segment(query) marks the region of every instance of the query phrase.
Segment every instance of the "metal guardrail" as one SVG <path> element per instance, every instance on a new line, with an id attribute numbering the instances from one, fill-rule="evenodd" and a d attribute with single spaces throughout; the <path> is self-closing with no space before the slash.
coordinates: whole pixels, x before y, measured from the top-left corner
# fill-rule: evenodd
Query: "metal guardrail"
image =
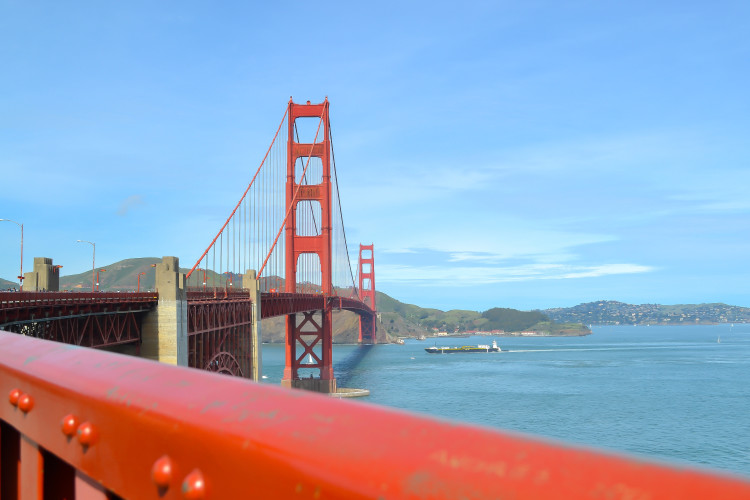
<path id="1" fill-rule="evenodd" d="M 101 302 L 113 303 L 132 302 L 140 302 L 150 300 L 158 300 L 158 292 L 111 292 L 16 292 L 0 292 L 0 305 L 29 303 L 42 304 L 67 303 L 78 303 Z"/>
<path id="2" fill-rule="evenodd" d="M 431 419 L 359 402 L 351 402 L 145 360 L 0 332 L 0 497 L 5 498 L 41 498 L 52 490 L 61 498 L 104 497 L 111 492 L 125 498 L 184 499 L 214 498 L 409 499 L 585 498 L 608 499 L 707 498 L 735 499 L 750 498 L 750 483 L 745 479 L 694 469 L 671 467 L 473 426 Z"/>

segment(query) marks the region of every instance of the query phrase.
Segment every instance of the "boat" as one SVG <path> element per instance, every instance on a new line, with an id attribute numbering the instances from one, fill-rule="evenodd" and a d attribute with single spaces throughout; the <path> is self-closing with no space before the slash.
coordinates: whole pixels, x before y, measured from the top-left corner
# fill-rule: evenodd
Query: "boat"
<path id="1" fill-rule="evenodd" d="M 498 347 L 496 341 L 493 341 L 492 345 L 461 346 L 455 347 L 438 347 L 436 346 L 425 348 L 425 351 L 429 353 L 438 353 L 443 354 L 448 353 L 471 352 L 501 352 L 501 348 Z"/>

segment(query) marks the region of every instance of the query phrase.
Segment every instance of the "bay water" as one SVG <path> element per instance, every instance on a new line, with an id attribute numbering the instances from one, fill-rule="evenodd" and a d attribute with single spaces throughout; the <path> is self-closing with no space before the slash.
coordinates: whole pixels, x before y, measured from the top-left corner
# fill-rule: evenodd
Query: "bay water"
<path id="1" fill-rule="evenodd" d="M 581 337 L 494 337 L 446 338 L 373 346 L 333 345 L 334 367 L 339 387 L 370 389 L 370 396 L 358 399 L 357 403 L 378 404 L 432 416 L 520 432 L 593 447 L 636 454 L 680 464 L 699 465 L 750 477 L 750 324 L 701 326 L 594 326 L 592 335 Z M 263 382 L 280 384 L 284 363 L 284 345 L 263 344 Z M 505 352 L 483 353 L 428 354 L 424 347 L 490 344 L 494 338 Z"/>

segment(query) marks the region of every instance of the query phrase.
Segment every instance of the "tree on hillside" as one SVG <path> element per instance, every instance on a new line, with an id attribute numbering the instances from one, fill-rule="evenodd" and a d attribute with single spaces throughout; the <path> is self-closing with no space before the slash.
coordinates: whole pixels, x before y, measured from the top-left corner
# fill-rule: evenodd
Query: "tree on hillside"
<path id="1" fill-rule="evenodd" d="M 488 330 L 499 329 L 512 332 L 525 330 L 540 322 L 549 321 L 549 318 L 544 314 L 538 311 L 532 311 L 528 312 L 505 308 L 494 308 L 482 313 L 482 317 L 489 321 L 482 328 Z"/>

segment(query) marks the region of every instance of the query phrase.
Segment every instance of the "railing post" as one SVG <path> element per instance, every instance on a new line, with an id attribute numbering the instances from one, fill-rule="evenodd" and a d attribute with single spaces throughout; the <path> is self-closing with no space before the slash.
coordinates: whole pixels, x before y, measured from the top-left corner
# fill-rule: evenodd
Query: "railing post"
<path id="1" fill-rule="evenodd" d="M 175 365 L 188 366 L 188 357 L 187 332 L 188 324 L 187 313 L 188 309 L 185 284 L 185 275 L 179 272 L 179 259 L 175 257 L 163 257 L 162 263 L 156 265 L 156 287 L 159 297 L 157 307 L 146 315 L 143 323 L 141 356 L 147 358 Z"/>
<path id="2" fill-rule="evenodd" d="M 38 445 L 25 436 L 21 436 L 20 445 L 19 498 L 26 499 L 31 499 L 42 498 L 43 486 L 43 475 L 44 467 L 43 458 Z"/>

